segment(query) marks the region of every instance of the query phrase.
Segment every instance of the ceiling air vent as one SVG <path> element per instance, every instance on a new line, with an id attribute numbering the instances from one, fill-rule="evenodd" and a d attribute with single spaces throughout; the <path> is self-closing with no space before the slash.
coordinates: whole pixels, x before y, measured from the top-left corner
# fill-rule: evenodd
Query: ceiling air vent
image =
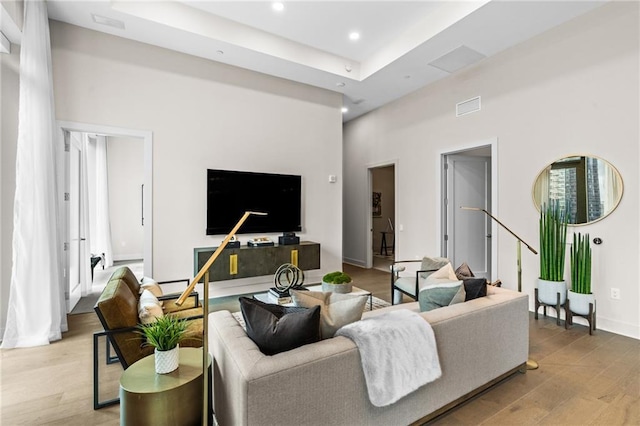
<path id="1" fill-rule="evenodd" d="M 480 111 L 481 107 L 481 97 L 479 96 L 461 102 L 456 105 L 456 117 L 475 112 Z"/>

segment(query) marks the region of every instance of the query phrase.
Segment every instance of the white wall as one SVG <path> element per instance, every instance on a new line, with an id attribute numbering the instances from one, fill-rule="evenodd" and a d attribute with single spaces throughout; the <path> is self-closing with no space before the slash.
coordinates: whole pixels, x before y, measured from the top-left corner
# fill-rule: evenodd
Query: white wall
<path id="1" fill-rule="evenodd" d="M 299 234 L 302 239 L 321 243 L 321 270 L 307 274 L 310 280 L 321 277 L 324 272 L 341 268 L 342 252 L 342 230 L 341 225 L 342 185 L 327 183 L 327 175 L 336 174 L 341 183 L 342 139 L 341 95 L 307 86 L 57 22 L 51 21 L 52 53 L 57 120 L 153 131 L 153 201 L 154 217 L 153 244 L 154 276 L 162 280 L 193 277 L 193 248 L 218 246 L 223 236 L 206 236 L 206 168 L 219 168 L 295 174 L 303 175 L 303 232 Z M 12 200 L 15 189 L 15 135 L 17 131 L 17 77 L 4 71 L 17 65 L 19 56 L 12 52 L 11 59 L 2 55 L 2 255 L 2 320 L 4 325 L 10 274 L 11 250 L 7 242 L 12 230 L 12 208 L 6 200 Z M 270 286 L 270 278 L 262 278 L 214 284 L 212 296 L 219 290 L 233 292 L 242 291 L 239 285 Z M 242 235 L 244 242 L 251 235 Z"/>
<path id="2" fill-rule="evenodd" d="M 440 193 L 439 154 L 478 141 L 497 137 L 498 199 L 494 201 L 494 212 L 501 220 L 535 247 L 538 243 L 538 213 L 532 202 L 531 191 L 536 176 L 545 165 L 568 154 L 587 153 L 605 158 L 619 169 L 625 183 L 625 193 L 617 210 L 603 221 L 577 229 L 603 239 L 605 243 L 594 247 L 594 291 L 597 299 L 598 327 L 638 338 L 640 334 L 638 267 L 639 263 L 639 116 L 639 22 L 638 3 L 615 1 L 448 78 L 346 124 L 344 130 L 345 190 L 344 257 L 363 261 L 366 257 L 364 217 L 366 213 L 366 164 L 379 163 L 398 157 L 396 222 L 404 227 L 396 244 L 396 258 L 407 259 L 440 252 Z M 500 230 L 494 241 L 498 246 L 498 276 L 506 287 L 516 289 L 516 242 L 510 234 Z M 538 257 L 523 250 L 523 291 L 530 295 L 530 306 L 533 311 L 533 294 L 539 268 Z M 455 118 L 455 103 L 482 95 L 482 111 Z M 621 288 L 622 300 L 610 300 L 610 287 Z"/>
<path id="3" fill-rule="evenodd" d="M 144 182 L 144 169 L 143 165 L 144 143 L 142 138 L 119 137 L 107 137 L 107 159 L 109 194 L 109 203 L 113 260 L 134 260 L 143 258 L 144 228 L 141 221 L 142 213 L 142 202 L 141 187 Z"/>

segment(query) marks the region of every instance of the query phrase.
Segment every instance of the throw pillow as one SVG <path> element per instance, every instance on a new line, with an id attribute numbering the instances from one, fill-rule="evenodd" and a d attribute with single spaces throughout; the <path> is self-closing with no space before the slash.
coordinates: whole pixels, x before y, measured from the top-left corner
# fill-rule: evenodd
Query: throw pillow
<path id="1" fill-rule="evenodd" d="M 497 287 L 501 287 L 501 283 L 502 284 L 500 279 L 497 280 L 493 282 L 489 283 L 489 285 Z"/>
<path id="2" fill-rule="evenodd" d="M 320 326 L 321 334 L 321 338 L 325 339 L 333 337 L 336 331 L 343 326 L 352 323 L 361 319 L 364 308 L 368 299 L 368 295 L 356 295 L 327 292 L 310 291 L 290 290 L 292 300 L 295 306 L 309 308 L 320 306 L 321 312 Z"/>
<path id="3" fill-rule="evenodd" d="M 140 295 L 145 290 L 149 290 L 152 294 L 158 298 L 163 297 L 163 292 L 159 284 L 154 280 L 145 276 L 141 281 L 140 288 Z M 158 301 L 161 307 L 163 305 L 163 301 Z"/>
<path id="4" fill-rule="evenodd" d="M 463 262 L 455 271 L 456 277 L 460 280 L 462 280 L 466 278 L 475 277 L 475 276 L 466 262 Z"/>
<path id="5" fill-rule="evenodd" d="M 264 354 L 272 355 L 293 349 L 303 345 L 320 341 L 320 305 L 310 309 L 297 307 L 289 307 L 264 303 L 252 298 L 239 297 L 241 311 L 246 325 L 247 334 Z"/>
<path id="6" fill-rule="evenodd" d="M 431 283 L 435 282 L 434 280 L 444 279 L 452 281 L 459 281 L 450 263 L 448 263 L 436 271 L 430 274 L 427 278 L 427 283 Z"/>
<path id="7" fill-rule="evenodd" d="M 467 278 L 463 280 L 464 287 L 466 295 L 464 300 L 466 301 L 486 296 L 487 294 L 487 282 L 485 278 L 479 277 L 481 278 Z"/>
<path id="8" fill-rule="evenodd" d="M 439 257 L 429 258 L 431 257 L 424 257 L 421 264 L 420 270 L 425 271 L 430 271 L 428 272 L 424 272 L 420 273 L 421 278 L 426 278 L 433 273 L 432 272 L 437 270 L 441 268 L 450 262 L 447 258 Z"/>
<path id="9" fill-rule="evenodd" d="M 443 282 L 436 284 L 426 286 L 420 290 L 418 297 L 419 304 L 421 313 L 442 307 L 464 302 L 465 300 L 465 291 L 462 281 L 452 281 L 441 279 Z"/>
<path id="10" fill-rule="evenodd" d="M 158 300 L 155 295 L 148 290 L 144 290 L 140 296 L 138 307 L 138 315 L 139 319 L 142 324 L 149 324 L 155 322 L 157 318 L 163 317 L 164 315 L 163 310 Z"/>

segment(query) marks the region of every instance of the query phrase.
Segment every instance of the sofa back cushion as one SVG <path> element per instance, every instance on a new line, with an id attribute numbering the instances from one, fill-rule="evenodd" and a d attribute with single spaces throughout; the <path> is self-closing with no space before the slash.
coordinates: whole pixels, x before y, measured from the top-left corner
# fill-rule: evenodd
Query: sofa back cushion
<path id="1" fill-rule="evenodd" d="M 139 298 L 140 290 L 140 284 L 138 280 L 131 270 L 127 266 L 123 266 L 114 271 L 114 272 L 110 278 L 110 280 L 122 280 L 126 283 L 137 300 Z"/>
<path id="2" fill-rule="evenodd" d="M 111 278 L 103 291 L 95 306 L 95 310 L 105 330 L 110 331 L 136 327 L 138 323 L 138 300 L 131 290 L 126 280 Z M 120 358 L 124 368 L 146 355 L 152 352 L 152 348 L 141 348 L 143 341 L 141 336 L 132 329 L 131 331 L 114 333 L 110 337 L 117 354 Z"/>

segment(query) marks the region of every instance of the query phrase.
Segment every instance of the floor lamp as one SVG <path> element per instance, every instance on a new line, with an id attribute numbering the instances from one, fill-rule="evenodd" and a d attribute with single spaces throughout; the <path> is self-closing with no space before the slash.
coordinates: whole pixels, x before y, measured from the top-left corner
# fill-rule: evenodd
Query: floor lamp
<path id="1" fill-rule="evenodd" d="M 266 213 L 247 211 L 210 257 L 175 303 L 176 305 L 181 306 L 193 291 L 197 283 L 202 279 L 204 287 L 203 315 L 203 403 L 202 424 L 207 425 L 209 417 L 209 394 L 209 387 L 208 366 L 209 362 L 208 345 L 208 334 L 209 288 L 209 269 L 220 254 L 235 235 L 247 218 L 252 215 L 258 215 L 263 216 L 268 214 Z"/>
<path id="2" fill-rule="evenodd" d="M 462 207 L 461 205 L 460 209 L 467 210 L 480 211 L 488 216 L 506 230 L 517 239 L 517 272 L 518 292 L 522 292 L 522 273 L 521 250 L 521 244 L 524 244 L 532 253 L 538 255 L 537 251 L 528 244 L 499 220 L 491 214 L 486 210 L 481 208 L 469 207 Z M 527 362 L 527 369 L 533 370 L 538 368 L 538 362 L 528 359 Z"/>

